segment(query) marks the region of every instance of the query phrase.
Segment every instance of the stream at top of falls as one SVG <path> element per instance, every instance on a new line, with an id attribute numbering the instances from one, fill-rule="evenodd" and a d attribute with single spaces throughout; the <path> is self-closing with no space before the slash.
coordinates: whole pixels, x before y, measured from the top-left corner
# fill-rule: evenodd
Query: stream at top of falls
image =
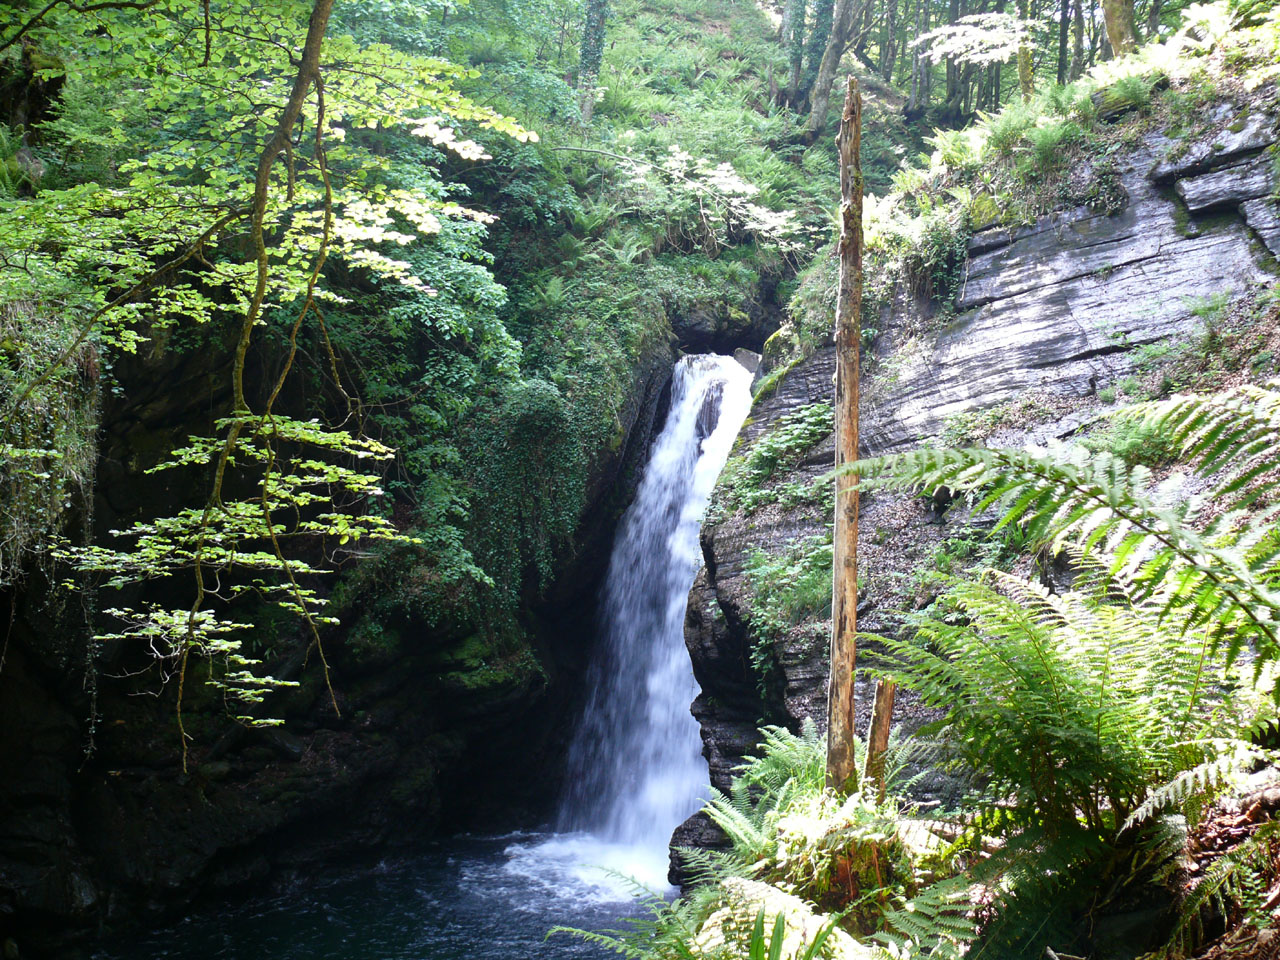
<path id="1" fill-rule="evenodd" d="M 569 751 L 566 787 L 552 828 L 545 832 L 445 839 L 425 853 L 393 864 L 297 882 L 274 898 L 210 913 L 94 954 L 95 960 L 416 960 L 585 960 L 612 956 L 602 948 L 565 935 L 545 939 L 548 929 L 561 924 L 591 931 L 615 928 L 637 911 L 632 880 L 660 894 L 668 893 L 668 846 L 672 830 L 698 809 L 707 793 L 707 770 L 690 705 L 698 691 L 683 639 L 684 607 L 700 562 L 698 531 L 711 491 L 750 408 L 750 373 L 729 356 L 699 355 L 682 358 L 675 366 L 666 421 L 652 445 L 632 504 L 619 523 L 601 600 L 599 644 L 588 672 L 589 695 Z"/>

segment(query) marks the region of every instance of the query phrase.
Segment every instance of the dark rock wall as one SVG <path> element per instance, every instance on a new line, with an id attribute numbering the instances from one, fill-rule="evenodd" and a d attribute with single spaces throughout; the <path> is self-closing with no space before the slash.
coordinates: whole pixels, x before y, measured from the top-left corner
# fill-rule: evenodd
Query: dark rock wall
<path id="1" fill-rule="evenodd" d="M 416 640 L 381 658 L 347 650 L 340 630 L 326 642 L 341 716 L 335 713 L 320 670 L 296 654 L 272 665 L 274 676 L 301 681 L 301 687 L 272 695 L 271 711 L 287 721 L 280 728 L 246 729 L 227 724 L 210 690 L 198 681 L 187 686 L 188 731 L 195 737 L 189 769 L 183 772 L 171 689 L 157 699 L 153 678 L 127 676 L 148 663 L 138 652 L 114 643 L 94 652 L 97 670 L 87 671 L 87 613 L 118 598 L 53 594 L 37 569 L 19 592 L 0 597 L 7 616 L 0 680 L 0 944 L 11 938 L 25 957 L 77 956 L 75 945 L 91 932 L 151 918 L 202 896 L 247 894 L 266 881 L 400 850 L 445 828 L 533 823 L 545 811 L 594 630 L 595 597 L 608 555 L 614 524 L 630 497 L 669 380 L 675 351 L 661 342 L 638 364 L 631 393 L 620 415 L 621 443 L 593 465 L 590 508 L 547 596 L 530 600 L 523 614 L 530 653 L 494 663 L 450 626 L 432 627 L 407 612 L 396 628 Z M 175 470 L 148 477 L 141 472 L 190 433 L 204 432 L 226 401 L 225 354 L 214 337 L 207 350 L 178 353 L 155 350 L 117 365 L 118 391 L 104 403 L 98 482 L 83 520 L 102 534 L 169 506 L 200 501 L 200 478 L 183 479 Z"/>

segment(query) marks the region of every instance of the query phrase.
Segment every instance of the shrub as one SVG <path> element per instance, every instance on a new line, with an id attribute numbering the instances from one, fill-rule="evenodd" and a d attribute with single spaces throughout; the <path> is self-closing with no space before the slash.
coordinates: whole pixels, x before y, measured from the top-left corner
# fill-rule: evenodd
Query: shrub
<path id="1" fill-rule="evenodd" d="M 1066 161 L 1068 148 L 1084 138 L 1084 132 L 1078 124 L 1071 120 L 1061 120 L 1042 123 L 1028 128 L 1024 135 L 1028 145 L 1028 158 L 1031 172 L 1039 176 L 1043 176 L 1059 168 Z"/>
<path id="2" fill-rule="evenodd" d="M 1011 157 L 1019 147 L 1027 130 L 1036 122 L 1036 118 L 1027 105 L 1017 103 L 1008 106 L 995 116 L 985 114 L 982 118 L 986 126 L 986 149 L 997 157 Z"/>
<path id="3" fill-rule="evenodd" d="M 1249 514 L 1273 489 L 1265 480 L 1280 463 L 1280 389 L 1245 387 L 1226 394 L 1144 405 L 1115 416 L 1118 428 L 1164 437 L 1168 447 L 1216 480 L 1210 496 L 1175 499 L 1148 489 L 1149 472 L 1106 450 L 1061 447 L 1023 451 L 920 451 L 857 465 L 867 485 L 983 493 L 974 509 L 1002 508 L 1001 526 L 1020 524 L 1033 542 L 1066 551 L 1078 575 L 1073 587 L 1061 596 L 1007 574 L 990 573 L 978 582 L 956 582 L 939 608 L 915 617 L 916 639 L 889 638 L 878 669 L 946 713 L 933 729 L 942 736 L 948 760 L 984 786 L 976 796 L 976 832 L 1002 836 L 1005 846 L 988 863 L 1012 895 L 1006 914 L 1036 902 L 1052 912 L 1070 908 L 1067 880 L 1089 878 L 1071 892 L 1089 895 L 1096 910 L 1100 875 L 1113 896 L 1172 853 L 1177 840 L 1159 814 L 1171 809 L 1193 826 L 1214 794 L 1237 774 L 1274 755 L 1252 743 L 1255 733 L 1275 723 L 1274 676 L 1280 657 L 1275 628 L 1280 608 L 1273 586 L 1280 568 L 1280 528 L 1273 513 Z M 1245 644 L 1251 644 L 1258 658 L 1246 667 L 1235 663 Z M 1219 512 L 1210 520 L 1200 514 L 1207 502 Z"/>
<path id="4" fill-rule="evenodd" d="M 828 403 L 817 403 L 804 406 L 779 420 L 772 430 L 757 438 L 745 454 L 732 457 L 724 469 L 717 487 L 711 515 L 716 516 L 739 509 L 749 513 L 778 498 L 779 491 L 765 486 L 780 471 L 796 465 L 814 446 L 827 438 L 834 428 L 832 406 Z"/>

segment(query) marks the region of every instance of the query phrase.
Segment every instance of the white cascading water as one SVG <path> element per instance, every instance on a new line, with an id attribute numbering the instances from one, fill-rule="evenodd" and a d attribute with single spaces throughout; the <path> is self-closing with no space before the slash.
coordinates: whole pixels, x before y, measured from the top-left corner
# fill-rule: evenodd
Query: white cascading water
<path id="1" fill-rule="evenodd" d="M 600 647 L 589 672 L 590 698 L 570 751 L 568 784 L 556 824 L 562 832 L 535 846 L 512 846 L 510 869 L 551 880 L 547 868 L 572 866 L 573 875 L 605 896 L 617 896 L 625 890 L 599 868 L 634 878 L 657 890 L 665 888 L 670 834 L 706 797 L 708 774 L 690 704 L 698 691 L 684 643 L 683 626 L 687 596 L 701 562 L 698 528 L 714 485 L 750 407 L 750 373 L 732 358 L 712 354 L 681 358 L 674 371 L 670 407 L 664 427 L 654 443 L 633 503 L 624 515 L 616 537 L 602 599 Z"/>

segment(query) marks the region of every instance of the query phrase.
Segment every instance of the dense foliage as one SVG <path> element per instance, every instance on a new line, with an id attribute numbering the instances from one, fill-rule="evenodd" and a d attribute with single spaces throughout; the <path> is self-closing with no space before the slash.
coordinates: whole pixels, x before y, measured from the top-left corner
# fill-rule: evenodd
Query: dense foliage
<path id="1" fill-rule="evenodd" d="M 0 301 L 5 304 L 4 529 L 0 582 L 15 585 L 79 513 L 85 523 L 56 554 L 84 582 L 125 590 L 125 603 L 103 594 L 99 634 L 156 652 L 162 679 L 195 654 L 219 663 L 212 677 L 251 708 L 271 683 L 248 650 L 267 648 L 254 627 L 263 602 L 304 617 L 313 646 L 340 615 L 353 627 L 354 650 L 383 655 L 401 642 L 405 618 L 418 618 L 448 637 L 479 633 L 499 652 L 522 647 L 521 607 L 545 585 L 570 546 L 602 463 L 625 443 L 638 371 L 665 352 L 673 319 L 704 313 L 747 323 L 739 304 L 762 303 L 795 264 L 804 232 L 822 222 L 818 190 L 764 146 L 786 129 L 785 117 L 753 119 L 751 137 L 719 133 L 755 115 L 747 106 L 770 56 L 763 15 L 721 9 L 753 57 L 725 64 L 721 91 L 675 83 L 655 101 L 650 79 L 708 53 L 698 30 L 674 36 L 660 59 L 635 54 L 665 11 L 626 7 L 602 67 L 604 98 L 593 130 L 584 127 L 573 76 L 579 5 L 520 7 L 478 3 L 450 13 L 432 4 L 338 4 L 313 44 L 317 66 L 298 65 L 313 6 L 284 0 L 269 6 L 157 4 L 23 6 L 1 41 L 4 99 Z M 129 517 L 113 540 L 97 541 L 90 504 L 101 394 L 120 391 L 116 368 L 133 355 L 162 375 L 202 351 L 209 357 L 214 415 L 190 440 L 140 453 L 138 468 L 182 474 L 172 512 Z M 650 130 L 622 97 L 648 97 L 641 107 L 691 119 Z M 351 568 L 333 593 L 321 576 L 338 566 Z M 786 205 L 801 200 L 808 226 Z M 191 606 L 182 580 L 195 574 Z"/>
<path id="2" fill-rule="evenodd" d="M 830 333 L 835 264 L 827 247 L 836 176 L 828 102 L 837 71 L 858 69 L 867 94 L 867 345 L 875 344 L 877 307 L 932 299 L 942 323 L 959 289 L 970 232 L 1082 203 L 1110 213 L 1125 204 L 1115 161 L 1149 117 L 1186 137 L 1224 78 L 1251 90 L 1280 76 L 1280 14 L 1268 3 L 1053 2 L 789 0 L 781 10 L 728 0 L 472 0 L 21 2 L 0 30 L 0 583 L 15 595 L 34 568 L 87 598 L 95 635 L 148 677 L 185 683 L 192 660 L 242 723 L 274 723 L 260 703 L 289 652 L 296 664 L 334 638 L 357 660 L 446 645 L 501 674 L 541 675 L 527 629 L 627 446 L 641 381 L 681 337 L 726 348 L 771 327 L 786 300 L 792 316 L 765 349 L 764 398 Z M 970 944 L 1009 956 L 1078 938 L 1081 921 L 1163 874 L 1216 797 L 1272 754 L 1280 623 L 1280 536 L 1273 487 L 1280 450 L 1280 390 L 1274 385 L 1129 409 L 1078 445 L 1031 450 L 924 450 L 858 467 L 866 485 L 969 498 L 975 511 L 996 510 L 1012 544 L 1068 556 L 1077 578 L 1058 595 L 1018 573 L 934 574 L 946 591 L 885 646 L 875 667 L 942 714 L 923 740 L 893 742 L 887 798 L 868 785 L 846 797 L 823 788 L 821 737 L 766 728 L 761 754 L 708 809 L 733 849 L 686 854 L 702 885 L 685 901 L 649 900 L 651 917 L 626 934 L 590 937 L 631 957 L 963 956 Z M 728 463 L 711 515 L 794 507 L 829 512 L 829 490 L 785 479 L 832 431 L 829 406 L 802 405 Z M 748 557 L 754 665 L 766 683 L 772 639 L 827 615 L 831 547 L 823 535 Z M 1269 828 L 1223 860 L 1188 901 L 1168 950 L 1194 949 L 1198 911 L 1215 899 L 1258 919 L 1266 900 L 1251 878 L 1274 868 Z M 93 515 L 100 443 L 162 497 L 103 531 Z M 197 367 L 203 410 L 148 410 L 164 428 L 131 434 L 128 384 Z M 922 812 L 909 797 L 922 763 L 957 773 L 968 792 L 962 810 Z M 1183 488 L 1154 484 L 1152 469 L 1180 463 Z M 988 423 L 953 423 L 948 439 L 979 439 Z M 1205 302 L 1206 337 L 1227 304 Z"/>

